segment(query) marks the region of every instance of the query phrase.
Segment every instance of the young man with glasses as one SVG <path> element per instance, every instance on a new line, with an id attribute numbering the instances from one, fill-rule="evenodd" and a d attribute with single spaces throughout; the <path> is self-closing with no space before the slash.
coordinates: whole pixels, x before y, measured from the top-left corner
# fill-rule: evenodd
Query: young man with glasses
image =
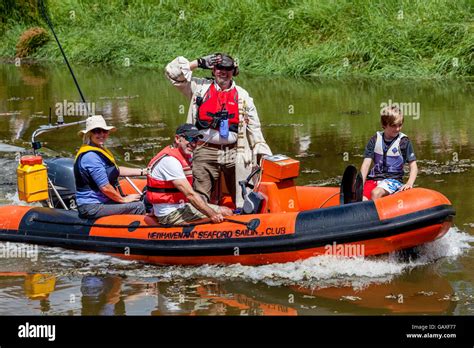
<path id="1" fill-rule="evenodd" d="M 243 205 L 241 190 L 237 183 L 247 177 L 263 155 L 271 155 L 272 153 L 263 136 L 257 111 L 252 99 L 246 90 L 237 85 L 232 78 L 239 74 L 238 66 L 232 57 L 225 54 L 217 53 L 189 62 L 185 57 L 178 57 L 166 66 L 165 70 L 167 78 L 191 101 L 188 113 L 187 122 L 196 126 L 203 137 L 198 143 L 193 158 L 194 189 L 208 201 L 211 201 L 211 193 L 217 191 L 220 184 L 218 179 L 222 171 L 226 185 L 237 208 Z M 199 67 L 212 70 L 213 79 L 192 77 L 192 71 Z"/>
<path id="2" fill-rule="evenodd" d="M 165 225 L 183 225 L 198 220 L 208 218 L 214 223 L 224 222 L 224 216 L 231 216 L 233 211 L 226 207 L 207 204 L 197 192 L 192 189 L 193 177 L 191 161 L 197 143 L 202 137 L 197 128 L 191 124 L 183 124 L 177 128 L 173 145 L 167 147 L 158 153 L 150 162 L 148 166 L 147 189 L 147 199 L 153 206 L 153 211 L 159 222 Z"/>

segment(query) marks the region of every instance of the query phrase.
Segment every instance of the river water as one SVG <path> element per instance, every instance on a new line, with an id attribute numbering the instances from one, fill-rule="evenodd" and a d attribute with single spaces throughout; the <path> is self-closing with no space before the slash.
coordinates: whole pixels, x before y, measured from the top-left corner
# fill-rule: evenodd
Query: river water
<path id="1" fill-rule="evenodd" d="M 379 129 L 379 113 L 382 103 L 406 103 L 404 131 L 413 142 L 420 170 L 416 185 L 440 191 L 450 199 L 456 210 L 455 226 L 441 239 L 420 247 L 416 255 L 396 254 L 361 259 L 318 257 L 298 262 L 255 267 L 241 266 L 162 267 L 121 260 L 107 256 L 38 246 L 29 257 L 0 257 L 0 314 L 119 315 L 311 315 L 422 314 L 473 315 L 474 311 L 474 175 L 474 104 L 472 83 L 462 82 L 363 80 L 306 80 L 240 75 L 236 81 L 253 95 L 259 113 L 264 135 L 273 152 L 288 155 L 301 161 L 300 185 L 338 185 L 345 167 L 349 164 L 360 166 L 366 141 Z M 109 146 L 123 165 L 144 166 L 157 151 L 169 143 L 177 124 L 184 123 L 188 102 L 166 80 L 162 71 L 121 68 L 75 67 L 76 73 L 87 100 L 94 103 L 95 111 L 107 117 L 119 130 L 110 137 Z M 2 64 L 0 70 L 0 205 L 21 204 L 16 193 L 16 158 L 21 148 L 29 148 L 32 131 L 48 121 L 49 107 L 54 111 L 66 103 L 79 101 L 78 94 L 65 66 L 16 65 Z M 81 126 L 75 126 L 59 131 L 40 136 L 46 152 L 72 157 L 81 142 L 76 134 Z M 78 117 L 65 117 L 66 122 L 77 121 Z M 6 250 L 8 244 L 0 241 L 0 250 Z"/>

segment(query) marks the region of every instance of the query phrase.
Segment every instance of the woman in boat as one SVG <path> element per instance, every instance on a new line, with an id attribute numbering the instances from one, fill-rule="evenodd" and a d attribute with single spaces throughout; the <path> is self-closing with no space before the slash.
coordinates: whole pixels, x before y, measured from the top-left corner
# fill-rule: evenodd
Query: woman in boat
<path id="1" fill-rule="evenodd" d="M 79 132 L 78 134 L 83 137 L 83 144 L 76 155 L 74 166 L 74 170 L 76 189 L 76 200 L 80 217 L 85 218 L 98 218 L 104 216 L 122 214 L 134 214 L 139 215 L 145 213 L 144 203 L 140 201 L 141 195 L 137 194 L 121 195 L 118 189 L 118 176 L 138 176 L 146 174 L 146 170 L 141 169 L 118 166 L 113 155 L 104 145 L 110 133 L 116 131 L 115 127 L 107 125 L 104 119 L 101 115 L 95 115 L 88 118 L 86 122 L 86 129 Z"/>

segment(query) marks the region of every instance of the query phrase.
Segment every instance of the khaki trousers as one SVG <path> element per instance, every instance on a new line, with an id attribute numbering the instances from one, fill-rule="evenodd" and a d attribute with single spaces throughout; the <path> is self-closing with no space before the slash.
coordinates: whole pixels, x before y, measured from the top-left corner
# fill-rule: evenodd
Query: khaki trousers
<path id="1" fill-rule="evenodd" d="M 235 185 L 235 169 L 236 149 L 223 146 L 222 150 L 204 145 L 199 145 L 194 152 L 192 165 L 194 181 L 193 186 L 194 190 L 203 196 L 210 203 L 214 193 L 218 192 L 219 176 L 222 171 L 228 191 L 232 197 L 232 201 L 235 202 L 236 189 Z"/>
<path id="2" fill-rule="evenodd" d="M 181 225 L 197 220 L 207 218 L 207 216 L 194 207 L 191 203 L 186 203 L 183 207 L 178 209 L 167 215 L 162 217 L 158 217 L 159 224 L 170 225 Z M 219 207 L 216 205 L 208 204 L 214 211 L 219 212 Z"/>

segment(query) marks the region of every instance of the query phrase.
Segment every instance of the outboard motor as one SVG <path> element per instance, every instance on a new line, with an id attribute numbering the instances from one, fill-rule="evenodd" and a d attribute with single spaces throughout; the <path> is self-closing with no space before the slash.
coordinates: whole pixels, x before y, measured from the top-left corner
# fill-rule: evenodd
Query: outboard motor
<path id="1" fill-rule="evenodd" d="M 48 176 L 52 183 L 55 187 L 68 209 L 75 209 L 77 208 L 75 196 L 76 189 L 75 185 L 74 166 L 74 158 L 62 158 L 58 157 L 56 158 L 51 158 L 44 161 L 47 166 Z M 55 193 L 54 193 L 50 187 L 50 195 L 54 208 L 62 209 L 63 207 Z M 47 206 L 46 202 L 42 203 Z"/>
<path id="2" fill-rule="evenodd" d="M 68 209 L 77 209 L 77 206 L 75 192 L 76 192 L 74 170 L 74 158 L 63 158 L 57 157 L 55 158 L 51 158 L 44 161 L 47 166 L 48 177 Z M 50 186 L 49 196 L 54 208 L 60 209 L 64 209 L 64 208 L 56 194 Z M 143 195 L 145 205 L 147 212 L 151 212 L 152 206 L 145 198 L 145 195 Z M 43 206 L 48 207 L 49 206 L 47 201 L 42 201 Z M 120 186 L 117 187 L 121 193 Z"/>

